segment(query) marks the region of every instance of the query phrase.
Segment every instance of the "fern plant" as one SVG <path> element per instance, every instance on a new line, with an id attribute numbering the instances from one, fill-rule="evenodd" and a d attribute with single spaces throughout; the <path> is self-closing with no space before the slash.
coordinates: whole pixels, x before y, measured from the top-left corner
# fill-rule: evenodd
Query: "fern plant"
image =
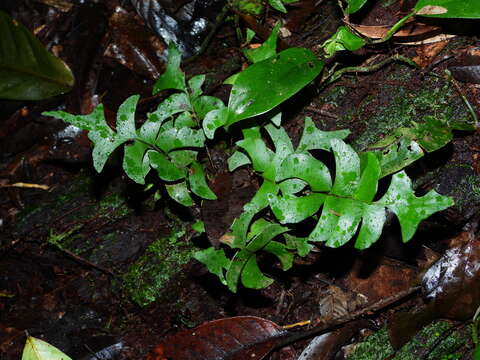
<path id="1" fill-rule="evenodd" d="M 378 182 L 383 174 L 377 154 L 370 152 L 358 153 L 342 140 L 350 133 L 346 130 L 327 132 L 317 129 L 310 118 L 306 118 L 304 129 L 299 145 L 295 148 L 285 131 L 280 125 L 280 117 L 276 116 L 265 128 L 275 148 L 271 150 L 262 138 L 260 127 L 256 126 L 243 130 L 244 139 L 236 142 L 240 148 L 229 160 L 229 167 L 231 171 L 248 163 L 263 180 L 260 189 L 232 226 L 233 239 L 229 245 L 235 250 L 233 258 L 227 258 L 223 250 L 211 248 L 199 252 L 194 256 L 215 273 L 234 292 L 240 279 L 244 286 L 258 289 L 270 285 L 273 280 L 265 276 L 260 270 L 256 261 L 256 254 L 260 251 L 268 252 L 278 257 L 284 270 L 291 267 L 294 253 L 304 256 L 311 250 L 312 243 L 323 242 L 329 247 L 338 248 L 355 237 L 355 247 L 359 249 L 369 248 L 380 237 L 386 218 L 386 208 L 398 216 L 404 243 L 412 238 L 420 222 L 434 213 L 453 205 L 453 200 L 432 191 L 421 197 L 415 196 L 410 180 L 404 171 L 394 174 L 388 189 L 380 199 L 375 200 Z M 289 235 L 289 225 L 299 223 L 310 217 L 316 218 L 316 225 L 307 238 L 299 238 Z M 316 149 L 332 152 L 335 159 L 335 175 L 334 178 L 326 165 L 310 153 Z M 261 218 L 252 223 L 253 218 L 268 207 L 274 218 Z"/>
<path id="2" fill-rule="evenodd" d="M 209 188 L 206 182 L 204 168 L 198 160 L 199 151 L 205 147 L 205 136 L 200 123 L 210 110 L 226 107 L 220 99 L 204 95 L 201 88 L 205 79 L 205 75 L 194 76 L 186 84 L 185 75 L 180 69 L 181 54 L 172 45 L 169 49 L 169 58 L 166 71 L 156 83 L 154 87 L 154 93 L 168 89 L 177 90 L 161 103 L 154 112 L 147 114 L 148 118 L 138 130 L 135 126 L 135 111 L 139 96 L 135 95 L 128 98 L 118 109 L 116 125 L 116 131 L 110 128 L 105 120 L 103 105 L 98 105 L 90 115 L 74 115 L 61 111 L 46 112 L 43 114 L 59 118 L 84 130 L 89 131 L 88 136 L 94 145 L 93 154 L 93 161 L 96 171 L 101 172 L 108 158 L 117 147 L 124 145 L 123 169 L 130 178 L 140 184 L 144 184 L 146 176 L 152 168 L 156 170 L 160 179 L 164 181 L 167 192 L 171 198 L 185 206 L 193 206 L 192 193 L 204 199 L 216 199 L 215 195 Z"/>

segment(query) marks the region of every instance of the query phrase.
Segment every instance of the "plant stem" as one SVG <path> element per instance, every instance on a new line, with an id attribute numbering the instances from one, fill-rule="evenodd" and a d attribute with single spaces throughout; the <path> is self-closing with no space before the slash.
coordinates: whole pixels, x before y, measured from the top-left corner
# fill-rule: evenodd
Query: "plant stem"
<path id="1" fill-rule="evenodd" d="M 336 71 L 324 80 L 320 87 L 320 90 L 329 84 L 334 82 L 340 78 L 343 74 L 348 73 L 358 73 L 356 72 L 365 73 L 375 71 L 390 63 L 394 61 L 400 61 L 408 64 L 417 68 L 417 64 L 412 61 L 411 59 L 401 55 L 394 55 L 376 64 L 369 66 L 363 66 L 346 67 Z"/>
<path id="2" fill-rule="evenodd" d="M 395 24 L 394 24 L 383 38 L 376 40 L 373 41 L 369 44 L 377 44 L 382 43 L 387 41 L 405 24 L 409 19 L 415 15 L 415 12 L 412 12 L 407 15 L 401 19 Z"/>

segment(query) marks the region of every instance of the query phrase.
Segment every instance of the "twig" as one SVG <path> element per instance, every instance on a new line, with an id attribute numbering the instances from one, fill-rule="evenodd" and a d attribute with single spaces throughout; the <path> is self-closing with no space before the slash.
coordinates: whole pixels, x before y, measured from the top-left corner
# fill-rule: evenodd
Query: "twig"
<path id="1" fill-rule="evenodd" d="M 425 351 L 421 354 L 420 359 L 423 360 L 427 360 L 430 355 L 440 344 L 442 342 L 448 338 L 455 330 L 464 326 L 465 326 L 465 323 L 460 323 L 452 326 L 447 329 L 439 336 L 437 338 L 431 346 Z"/>
<path id="2" fill-rule="evenodd" d="M 67 249 L 56 246 L 59 250 L 73 258 L 76 261 L 82 264 L 93 268 L 100 271 L 101 272 L 114 277 L 118 279 L 120 279 L 118 275 L 117 275 L 110 270 L 99 265 L 93 263 L 84 258 L 81 257 L 77 255 L 71 251 Z"/>
<path id="3" fill-rule="evenodd" d="M 33 188 L 45 190 L 49 190 L 49 186 L 48 185 L 34 184 L 30 183 L 16 182 L 18 183 L 10 184 L 0 184 L 0 188 L 14 187 L 23 188 Z"/>
<path id="4" fill-rule="evenodd" d="M 422 287 L 416 286 L 379 301 L 371 305 L 343 317 L 334 320 L 326 324 L 321 323 L 321 319 L 316 321 L 321 325 L 317 325 L 310 329 L 305 331 L 294 333 L 290 336 L 287 336 L 284 340 L 279 343 L 277 347 L 281 347 L 299 340 L 331 331 L 332 331 L 351 322 L 370 315 L 383 309 L 420 291 Z"/>
<path id="5" fill-rule="evenodd" d="M 478 118 L 476 113 L 471 104 L 465 95 L 460 87 L 451 74 L 450 70 L 445 70 L 446 73 L 450 82 L 452 83 L 462 99 L 471 115 L 475 123 L 474 125 L 477 127 L 479 126 Z"/>
<path id="6" fill-rule="evenodd" d="M 339 79 L 343 74 L 348 73 L 366 73 L 376 71 L 388 64 L 394 61 L 400 61 L 408 64 L 417 68 L 417 64 L 410 59 L 404 56 L 400 55 L 394 55 L 375 64 L 370 66 L 364 66 L 346 67 L 332 73 L 328 75 L 322 81 L 320 88 L 323 88 L 329 84 Z"/>
<path id="7" fill-rule="evenodd" d="M 320 115 L 338 120 L 340 118 L 337 115 L 327 111 L 320 109 L 318 109 L 312 106 L 306 106 L 305 109 L 306 110 Z"/>

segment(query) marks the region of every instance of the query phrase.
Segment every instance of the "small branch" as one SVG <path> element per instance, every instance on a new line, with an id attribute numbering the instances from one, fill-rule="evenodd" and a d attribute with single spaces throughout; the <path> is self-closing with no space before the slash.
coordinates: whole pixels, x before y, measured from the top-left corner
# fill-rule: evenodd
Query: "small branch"
<path id="1" fill-rule="evenodd" d="M 49 186 L 48 185 L 34 184 L 30 183 L 16 182 L 18 183 L 10 184 L 0 184 L 0 188 L 14 187 L 23 188 L 33 188 L 45 190 L 49 190 Z"/>
<path id="2" fill-rule="evenodd" d="M 421 354 L 419 358 L 422 360 L 427 360 L 432 352 L 444 341 L 456 330 L 466 325 L 464 324 L 466 323 L 460 323 L 452 326 L 447 329 L 439 336 L 437 338 L 431 346 L 425 351 Z"/>
<path id="3" fill-rule="evenodd" d="M 312 329 L 301 332 L 294 333 L 290 336 L 287 336 L 284 340 L 279 343 L 277 347 L 281 347 L 299 340 L 331 331 L 332 331 L 349 323 L 364 317 L 369 316 L 401 300 L 405 299 L 421 290 L 421 286 L 416 286 L 381 300 L 371 305 L 343 317 L 334 320 L 326 324 L 321 323 L 321 320 L 317 320 L 318 325 L 313 327 Z"/>
<path id="4" fill-rule="evenodd" d="M 340 118 L 337 115 L 327 111 L 320 109 L 318 109 L 312 106 L 306 106 L 305 109 L 306 110 L 320 115 L 338 120 Z"/>
<path id="5" fill-rule="evenodd" d="M 326 86 L 329 84 L 334 82 L 340 78 L 343 74 L 348 73 L 366 73 L 376 71 L 388 64 L 394 61 L 400 61 L 412 66 L 417 67 L 417 64 L 410 59 L 404 56 L 400 55 L 394 55 L 376 64 L 370 66 L 346 67 L 339 70 L 335 72 L 321 82 L 320 89 Z"/>
<path id="6" fill-rule="evenodd" d="M 384 37 L 378 40 L 374 40 L 369 44 L 377 44 L 382 43 L 387 41 L 405 24 L 409 19 L 415 15 L 415 12 L 412 12 L 407 15 L 401 19 L 395 24 L 390 29 Z"/>
<path id="7" fill-rule="evenodd" d="M 460 87 L 451 74 L 450 70 L 445 70 L 446 73 L 450 82 L 452 83 L 462 99 L 471 115 L 475 123 L 474 125 L 477 127 L 479 126 L 478 117 L 476 113 L 471 104 L 465 95 Z"/>

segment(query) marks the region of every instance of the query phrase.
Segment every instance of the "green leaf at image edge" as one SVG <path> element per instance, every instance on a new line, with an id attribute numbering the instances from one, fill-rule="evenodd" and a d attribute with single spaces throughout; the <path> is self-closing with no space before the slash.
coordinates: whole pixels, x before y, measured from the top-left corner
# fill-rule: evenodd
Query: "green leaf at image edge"
<path id="1" fill-rule="evenodd" d="M 356 12 L 362 8 L 367 2 L 369 0 L 347 0 L 347 3 L 348 5 L 346 9 L 346 13 L 348 14 L 352 14 Z"/>
<path id="2" fill-rule="evenodd" d="M 417 15 L 441 18 L 455 18 L 476 19 L 480 19 L 480 2 L 475 0 L 468 1 L 468 0 L 463 1 L 459 0 L 419 0 L 414 7 Z"/>
<path id="3" fill-rule="evenodd" d="M 22 360 L 73 360 L 57 348 L 40 339 L 28 336 L 26 342 L 24 349 L 23 348 Z"/>
<path id="4" fill-rule="evenodd" d="M 64 93 L 70 90 L 74 83 L 74 77 L 70 69 L 63 61 L 51 54 L 27 28 L 12 19 L 5 13 L 0 10 L 0 98 L 19 100 L 41 100 Z"/>

